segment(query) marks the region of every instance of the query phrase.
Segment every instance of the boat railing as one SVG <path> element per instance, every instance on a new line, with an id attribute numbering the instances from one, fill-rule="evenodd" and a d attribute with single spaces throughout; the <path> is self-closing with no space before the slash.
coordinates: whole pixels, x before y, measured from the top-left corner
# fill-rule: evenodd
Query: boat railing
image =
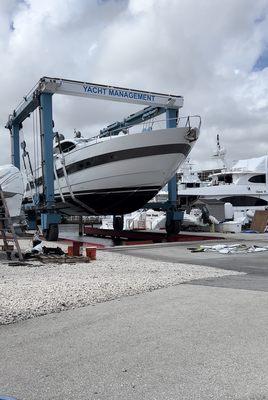
<path id="1" fill-rule="evenodd" d="M 194 128 L 198 128 L 199 131 L 201 127 L 201 117 L 198 115 L 190 115 L 188 116 L 183 116 L 178 118 L 178 124 L 176 125 L 180 126 L 189 127 L 189 129 Z"/>
<path id="2" fill-rule="evenodd" d="M 135 124 L 124 127 L 119 131 L 115 134 L 115 133 L 111 131 L 110 134 L 104 137 L 99 135 L 94 136 L 87 140 L 93 143 L 97 142 L 111 139 L 115 136 L 121 136 L 138 133 L 146 132 L 150 132 L 155 130 L 166 129 L 170 125 L 175 125 L 175 127 L 188 127 L 189 129 L 196 128 L 200 131 L 201 123 L 201 117 L 198 115 L 192 115 L 190 116 L 182 116 L 177 118 L 163 119 L 153 118 L 149 120 L 143 122 L 139 124 Z"/>

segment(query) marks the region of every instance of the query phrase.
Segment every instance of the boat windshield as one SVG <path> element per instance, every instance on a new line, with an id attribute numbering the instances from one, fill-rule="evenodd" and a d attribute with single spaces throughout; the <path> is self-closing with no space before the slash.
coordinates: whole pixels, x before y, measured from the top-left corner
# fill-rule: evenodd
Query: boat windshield
<path id="1" fill-rule="evenodd" d="M 70 141 L 63 141 L 65 142 L 61 142 L 61 151 L 64 153 L 66 153 L 72 150 L 76 147 L 76 144 L 74 142 Z M 54 154 L 58 154 L 60 153 L 59 144 L 57 144 L 54 148 Z"/>

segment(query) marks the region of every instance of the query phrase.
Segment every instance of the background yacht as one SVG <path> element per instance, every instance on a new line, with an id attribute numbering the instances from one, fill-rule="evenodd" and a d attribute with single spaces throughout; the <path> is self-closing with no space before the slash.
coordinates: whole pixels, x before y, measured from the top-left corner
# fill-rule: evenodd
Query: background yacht
<path id="1" fill-rule="evenodd" d="M 207 185 L 197 188 L 190 188 L 178 191 L 178 196 L 182 205 L 192 205 L 198 199 L 205 203 L 211 204 L 216 202 L 229 203 L 233 206 L 234 218 L 246 216 L 250 219 L 256 210 L 266 209 L 268 205 L 268 186 L 267 182 L 268 170 L 268 156 L 262 156 L 262 157 L 240 160 L 235 163 L 232 167 L 224 169 L 220 173 L 215 173 L 210 176 L 212 182 Z"/>

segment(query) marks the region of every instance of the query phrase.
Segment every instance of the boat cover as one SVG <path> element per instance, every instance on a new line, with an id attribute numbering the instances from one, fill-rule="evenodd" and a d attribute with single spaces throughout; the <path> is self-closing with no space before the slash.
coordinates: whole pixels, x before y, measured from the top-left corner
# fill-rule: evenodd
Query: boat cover
<path id="1" fill-rule="evenodd" d="M 13 165 L 9 164 L 7 165 L 0 166 L 0 184 L 4 194 L 11 217 L 15 217 L 20 215 L 21 209 L 22 200 L 24 192 L 24 187 L 23 178 L 21 173 L 19 169 Z"/>
<path id="2" fill-rule="evenodd" d="M 234 165 L 232 169 L 234 171 L 238 171 L 266 173 L 267 167 L 268 156 L 262 156 L 262 157 L 246 159 L 237 161 Z"/>

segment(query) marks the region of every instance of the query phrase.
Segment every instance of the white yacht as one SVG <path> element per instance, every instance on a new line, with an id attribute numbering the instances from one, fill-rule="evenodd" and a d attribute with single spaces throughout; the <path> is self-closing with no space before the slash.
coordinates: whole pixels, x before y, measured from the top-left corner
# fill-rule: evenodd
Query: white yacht
<path id="1" fill-rule="evenodd" d="M 152 198 L 174 175 L 181 164 L 189 154 L 199 135 L 200 117 L 196 126 L 191 125 L 191 118 L 187 117 L 187 125 L 162 129 L 158 127 L 155 120 L 151 124 L 147 123 L 136 133 L 134 128 L 138 126 L 125 129 L 115 136 L 104 136 L 100 135 L 87 139 L 79 136 L 73 139 L 58 140 L 54 147 L 54 178 L 56 206 L 62 214 L 71 215 L 120 215 L 132 212 L 140 208 Z M 25 200 L 27 202 L 31 200 L 32 195 L 31 191 L 37 190 L 42 196 L 43 186 L 41 169 L 36 173 L 37 177 L 28 183 Z"/>
<path id="2" fill-rule="evenodd" d="M 218 201 L 224 203 L 231 203 L 236 217 L 246 215 L 250 216 L 255 210 L 268 208 L 268 156 L 262 157 L 254 158 L 237 161 L 232 167 L 224 169 L 220 172 L 211 175 L 211 182 L 208 186 L 204 186 L 197 188 L 189 188 L 178 191 L 178 195 L 182 204 L 192 204 L 195 200 L 199 199 L 205 202 L 209 202 Z"/>
<path id="3" fill-rule="evenodd" d="M 202 186 L 205 183 L 200 180 L 198 173 L 193 167 L 194 164 L 191 163 L 190 159 L 186 159 L 185 163 L 179 168 L 178 173 L 178 190 Z"/>

